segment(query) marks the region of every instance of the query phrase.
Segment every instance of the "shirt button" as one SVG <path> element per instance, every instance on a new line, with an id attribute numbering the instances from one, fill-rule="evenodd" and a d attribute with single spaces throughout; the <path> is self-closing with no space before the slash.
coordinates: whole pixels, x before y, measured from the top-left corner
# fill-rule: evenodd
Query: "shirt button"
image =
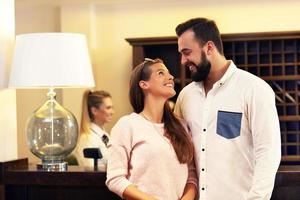
<path id="1" fill-rule="evenodd" d="M 202 188 L 202 190 L 205 190 L 205 188 Z"/>
<path id="2" fill-rule="evenodd" d="M 203 129 L 204 133 L 206 130 L 207 129 Z"/>
<path id="3" fill-rule="evenodd" d="M 205 171 L 204 167 L 203 169 L 202 167 L 202 171 Z"/>
<path id="4" fill-rule="evenodd" d="M 202 151 L 205 151 L 204 147 L 203 149 L 202 147 Z"/>

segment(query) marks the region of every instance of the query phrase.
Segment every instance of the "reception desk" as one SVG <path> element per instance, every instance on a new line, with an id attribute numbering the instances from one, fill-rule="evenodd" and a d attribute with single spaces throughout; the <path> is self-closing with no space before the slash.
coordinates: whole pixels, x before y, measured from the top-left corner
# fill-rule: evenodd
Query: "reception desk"
<path id="1" fill-rule="evenodd" d="M 74 166 L 69 166 L 67 172 L 48 172 L 37 170 L 35 166 L 28 165 L 27 159 L 19 159 L 19 160 L 4 162 L 0 162 L 0 200 L 80 200 L 118 200 L 121 198 L 109 191 L 105 185 L 106 174 L 103 172 L 84 169 Z M 300 166 L 281 166 L 278 171 L 276 177 L 276 182 L 271 200 L 300 200 Z"/>
<path id="2" fill-rule="evenodd" d="M 77 166 L 69 166 L 68 171 L 62 172 L 49 172 L 37 170 L 36 166 L 28 165 L 27 159 L 20 159 L 20 160 L 5 162 L 1 163 L 1 195 L 0 200 L 67 200 L 120 200 L 121 198 L 108 190 L 105 184 L 106 176 L 105 172 L 89 170 L 90 169 L 84 169 Z"/>

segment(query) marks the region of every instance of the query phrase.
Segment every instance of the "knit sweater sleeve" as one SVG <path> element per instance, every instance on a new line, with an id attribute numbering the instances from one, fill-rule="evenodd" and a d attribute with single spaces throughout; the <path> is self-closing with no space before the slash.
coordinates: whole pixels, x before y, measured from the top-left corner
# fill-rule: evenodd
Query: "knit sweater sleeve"
<path id="1" fill-rule="evenodd" d="M 194 162 L 194 160 L 188 164 L 188 178 L 187 183 L 191 183 L 194 184 L 197 188 L 198 186 L 198 182 L 196 170 Z"/>
<path id="2" fill-rule="evenodd" d="M 128 186 L 132 184 L 127 178 L 128 176 L 128 171 L 129 167 L 128 165 L 130 156 L 132 139 L 132 134 L 130 130 L 130 126 L 128 120 L 121 118 L 112 129 L 111 134 L 111 138 L 108 147 L 108 154 L 107 175 L 106 186 L 113 192 L 117 194 L 122 197 L 124 191 Z"/>

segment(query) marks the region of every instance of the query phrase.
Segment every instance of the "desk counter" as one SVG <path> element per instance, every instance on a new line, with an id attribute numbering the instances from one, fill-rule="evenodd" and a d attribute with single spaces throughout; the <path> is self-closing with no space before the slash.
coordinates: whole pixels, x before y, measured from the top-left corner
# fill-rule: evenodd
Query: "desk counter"
<path id="1" fill-rule="evenodd" d="M 75 166 L 69 166 L 68 171 L 62 172 L 49 172 L 37 170 L 35 166 L 28 165 L 28 159 L 20 159 L 14 161 L 4 162 L 0 162 L 0 200 L 71 200 L 120 200 L 121 198 L 108 190 L 105 184 L 106 177 L 106 173 L 104 172 L 85 169 Z M 300 200 L 300 166 L 280 166 L 276 176 L 276 179 L 274 189 L 271 200 Z"/>

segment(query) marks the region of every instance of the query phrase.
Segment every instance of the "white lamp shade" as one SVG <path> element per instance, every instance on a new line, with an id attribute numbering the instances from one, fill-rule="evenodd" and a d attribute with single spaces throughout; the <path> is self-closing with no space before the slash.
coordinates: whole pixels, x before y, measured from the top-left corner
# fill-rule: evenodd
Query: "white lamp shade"
<path id="1" fill-rule="evenodd" d="M 16 88 L 47 88 L 51 87 L 56 88 L 73 87 L 94 87 L 94 81 L 90 59 L 88 51 L 86 39 L 84 35 L 75 33 L 34 33 L 30 34 L 18 35 L 16 41 L 12 67 L 9 82 L 9 87 Z"/>

